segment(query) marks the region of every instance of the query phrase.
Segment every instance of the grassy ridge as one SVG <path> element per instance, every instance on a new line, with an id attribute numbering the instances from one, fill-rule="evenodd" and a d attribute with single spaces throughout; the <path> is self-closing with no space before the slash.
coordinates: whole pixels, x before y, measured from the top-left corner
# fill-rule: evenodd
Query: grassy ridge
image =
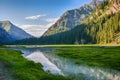
<path id="1" fill-rule="evenodd" d="M 57 76 L 47 73 L 42 70 L 42 66 L 41 64 L 37 64 L 31 61 L 29 61 L 21 56 L 22 53 L 18 51 L 8 50 L 0 50 L 0 61 L 3 61 L 5 63 L 6 67 L 10 73 L 14 78 L 16 80 L 69 80 L 61 76 Z"/>
<path id="2" fill-rule="evenodd" d="M 97 66 L 110 68 L 115 69 L 120 71 L 120 47 L 107 47 L 109 46 L 105 47 L 106 46 L 101 47 L 97 46 L 98 47 L 94 46 L 73 46 L 75 47 L 69 46 L 62 46 L 64 47 L 59 46 L 59 48 L 57 45 L 56 49 L 55 54 L 57 54 L 64 57 L 70 58 L 75 60 L 77 64 L 83 63 L 93 66 Z"/>

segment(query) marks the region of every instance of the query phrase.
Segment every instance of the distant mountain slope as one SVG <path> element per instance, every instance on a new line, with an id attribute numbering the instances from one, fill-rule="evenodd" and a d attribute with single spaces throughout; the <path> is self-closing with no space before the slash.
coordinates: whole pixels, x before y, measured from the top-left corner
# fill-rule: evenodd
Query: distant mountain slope
<path id="1" fill-rule="evenodd" d="M 11 42 L 17 40 L 19 40 L 32 37 L 32 36 L 27 33 L 21 29 L 14 25 L 9 21 L 0 21 L 0 42 L 7 43 L 7 42 Z"/>
<path id="2" fill-rule="evenodd" d="M 109 43 L 120 44 L 120 0 L 105 0 L 105 1 L 98 5 L 93 13 L 79 25 L 72 29 L 68 31 L 63 32 L 52 35 L 46 36 L 42 36 L 41 38 L 37 39 L 33 38 L 28 40 L 23 40 L 22 43 L 25 44 L 90 44 L 94 43 L 101 44 L 107 44 Z"/>
<path id="3" fill-rule="evenodd" d="M 47 36 L 62 32 L 69 30 L 72 28 L 73 28 L 78 25 L 88 17 L 94 9 L 100 2 L 101 1 L 96 0 L 92 0 L 92 2 L 81 7 L 77 9 L 70 10 L 64 13 L 57 22 L 53 25 L 45 32 L 43 36 Z"/>
<path id="4" fill-rule="evenodd" d="M 1 28 L 0 29 L 0 44 L 13 41 L 13 40 L 7 32 Z"/>
<path id="5" fill-rule="evenodd" d="M 97 7 L 93 13 L 85 20 L 84 21 L 83 23 L 69 31 L 45 37 L 41 37 L 40 42 L 43 43 L 47 44 L 47 43 L 51 44 L 55 43 L 53 44 L 68 44 L 66 43 L 70 44 L 77 43 L 83 44 L 81 43 L 95 43 L 102 44 L 111 43 L 115 43 L 119 44 L 120 42 L 120 34 L 119 36 L 120 32 L 120 0 L 106 0 L 98 6 Z"/>

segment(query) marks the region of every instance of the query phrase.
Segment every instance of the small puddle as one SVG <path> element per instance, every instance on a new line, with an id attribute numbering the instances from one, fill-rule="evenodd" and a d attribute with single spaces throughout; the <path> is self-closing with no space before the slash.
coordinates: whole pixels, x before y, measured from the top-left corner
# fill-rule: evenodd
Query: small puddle
<path id="1" fill-rule="evenodd" d="M 72 60 L 58 56 L 58 55 L 51 53 L 55 51 L 54 50 L 53 48 L 13 48 L 16 50 L 20 50 L 24 53 L 23 56 L 28 59 L 34 61 L 36 63 L 41 63 L 43 66 L 44 71 L 50 72 L 52 74 L 60 75 L 71 78 L 71 79 L 78 80 L 120 80 L 120 72 L 115 70 L 103 68 L 94 67 L 88 66 L 84 64 L 79 65 L 75 64 L 76 63 Z"/>

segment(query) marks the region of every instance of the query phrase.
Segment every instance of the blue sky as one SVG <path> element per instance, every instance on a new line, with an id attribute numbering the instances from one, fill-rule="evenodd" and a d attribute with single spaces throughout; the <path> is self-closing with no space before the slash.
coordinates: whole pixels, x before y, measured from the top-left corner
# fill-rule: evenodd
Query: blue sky
<path id="1" fill-rule="evenodd" d="M 27 32 L 37 37 L 41 36 L 52 24 L 56 22 L 56 21 L 65 11 L 73 9 L 78 8 L 83 5 L 88 3 L 92 0 L 0 0 L 0 21 L 7 20 L 11 21 L 14 24 L 25 30 Z"/>

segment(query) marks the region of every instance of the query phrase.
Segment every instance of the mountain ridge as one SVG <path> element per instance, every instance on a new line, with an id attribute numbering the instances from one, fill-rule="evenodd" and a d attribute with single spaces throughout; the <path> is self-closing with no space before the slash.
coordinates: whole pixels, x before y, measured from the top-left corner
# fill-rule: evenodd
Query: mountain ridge
<path id="1" fill-rule="evenodd" d="M 105 44 L 112 43 L 116 44 L 120 43 L 120 36 L 119 38 L 120 28 L 120 1 L 116 0 L 106 0 L 99 5 L 97 7 L 91 15 L 79 25 L 71 30 L 66 32 L 64 32 L 57 34 L 46 37 L 41 37 L 41 43 L 50 44 L 52 43 L 57 44 L 72 44 L 76 43 L 80 44 L 87 43 L 92 44 L 90 43 Z M 110 12 L 108 15 L 107 13 L 110 11 Z M 117 8 L 114 6 L 118 6 Z"/>
<path id="2" fill-rule="evenodd" d="M 73 28 L 78 25 L 88 17 L 94 9 L 101 1 L 97 0 L 93 0 L 88 4 L 84 4 L 86 5 L 82 6 L 79 8 L 66 11 L 58 20 L 58 21 L 49 28 L 43 35 L 43 36 L 47 36 L 62 32 L 67 31 Z"/>
<path id="3" fill-rule="evenodd" d="M 34 37 L 30 35 L 21 29 L 14 25 L 9 21 L 0 21 L 0 42 L 4 43 L 8 43 L 16 40 L 21 40 L 27 38 L 29 38 Z"/>
<path id="4" fill-rule="evenodd" d="M 55 35 L 43 36 L 42 37 L 38 39 L 34 38 L 26 40 L 21 41 L 20 44 L 22 43 L 23 44 L 111 44 L 109 43 L 114 44 L 120 44 L 120 6 L 120 1 L 116 0 L 106 0 L 104 1 L 98 5 L 92 13 L 93 14 L 90 14 L 88 18 L 84 20 L 81 24 L 68 31 L 63 32 L 54 34 Z M 115 5 L 116 6 L 119 6 L 116 10 Z M 107 14 L 110 10 L 111 12 L 108 14 Z M 110 9 L 114 7 L 115 8 L 115 9 Z"/>

